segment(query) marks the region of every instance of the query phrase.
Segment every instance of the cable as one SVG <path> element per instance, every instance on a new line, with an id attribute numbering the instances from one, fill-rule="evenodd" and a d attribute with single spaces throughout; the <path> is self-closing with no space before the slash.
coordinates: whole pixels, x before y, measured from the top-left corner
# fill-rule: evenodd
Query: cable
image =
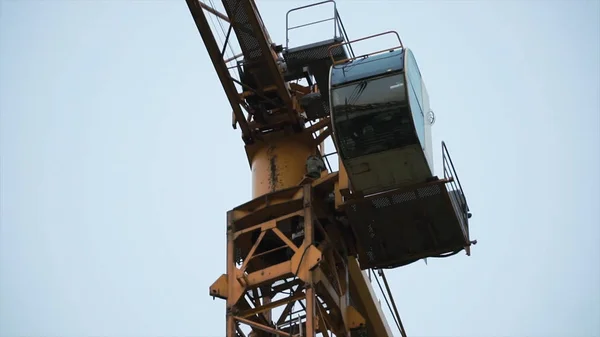
<path id="1" fill-rule="evenodd" d="M 388 301 L 387 297 L 384 292 L 380 282 L 376 274 L 375 275 L 375 279 L 383 296 L 388 308 L 392 314 L 392 318 L 393 318 L 396 324 L 396 325 L 402 334 L 402 330 L 400 325 L 397 319 L 392 310 L 389 302 Z"/>
<path id="2" fill-rule="evenodd" d="M 463 250 L 464 249 L 459 249 L 452 252 L 444 254 L 441 254 L 437 256 L 430 256 L 433 258 L 446 258 L 457 254 Z"/>
<path id="3" fill-rule="evenodd" d="M 223 44 L 223 42 L 219 33 L 218 35 L 218 30 L 213 18 L 214 15 L 208 15 L 212 25 L 214 29 L 216 34 L 215 34 L 221 45 Z M 214 9 L 214 5 L 212 1 L 213 0 L 209 0 L 210 6 L 210 7 Z"/>
<path id="4" fill-rule="evenodd" d="M 302 254 L 295 273 L 294 274 L 296 277 L 298 273 L 301 266 L 301 264 L 305 255 L 310 247 L 311 247 L 311 245 L 307 245 L 304 250 Z"/>
<path id="5" fill-rule="evenodd" d="M 224 37 L 225 36 L 228 35 L 227 34 L 225 30 L 221 21 L 222 20 L 217 19 L 217 21 L 220 27 Z M 227 48 L 228 46 L 231 53 L 231 57 L 233 57 L 235 54 L 232 47 L 231 48 L 230 40 L 228 40 L 227 43 Z M 212 7 L 216 9 L 212 0 L 209 0 L 209 3 L 210 1 Z"/>
<path id="6" fill-rule="evenodd" d="M 380 274 L 384 282 L 384 284 L 389 295 L 392 306 L 397 317 L 397 321 L 399 325 L 401 335 L 404 337 L 407 337 L 406 332 L 403 325 L 392 294 L 388 283 L 384 273 L 383 270 L 379 270 Z"/>

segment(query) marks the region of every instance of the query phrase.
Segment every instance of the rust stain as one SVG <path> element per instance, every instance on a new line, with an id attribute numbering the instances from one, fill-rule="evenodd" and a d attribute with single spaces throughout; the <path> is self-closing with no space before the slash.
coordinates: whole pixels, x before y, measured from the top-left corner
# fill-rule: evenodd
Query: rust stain
<path id="1" fill-rule="evenodd" d="M 275 145 L 270 145 L 267 151 L 267 156 L 269 160 L 270 165 L 269 166 L 269 187 L 271 192 L 277 191 L 278 186 L 279 176 L 279 170 L 277 164 L 277 155 L 273 153 L 275 153 Z"/>

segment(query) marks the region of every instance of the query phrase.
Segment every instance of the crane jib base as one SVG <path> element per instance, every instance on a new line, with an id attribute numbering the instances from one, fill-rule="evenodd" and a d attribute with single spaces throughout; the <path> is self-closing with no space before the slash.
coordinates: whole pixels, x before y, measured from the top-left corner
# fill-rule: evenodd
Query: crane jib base
<path id="1" fill-rule="evenodd" d="M 433 257 L 444 257 L 462 250 L 470 246 L 467 212 L 451 200 L 457 200 L 456 195 L 460 191 L 448 190 L 445 179 L 423 186 L 393 191 L 348 202 L 345 207 L 349 222 L 357 241 L 357 248 L 361 269 L 378 268 L 392 268 L 409 264 L 424 258 Z"/>

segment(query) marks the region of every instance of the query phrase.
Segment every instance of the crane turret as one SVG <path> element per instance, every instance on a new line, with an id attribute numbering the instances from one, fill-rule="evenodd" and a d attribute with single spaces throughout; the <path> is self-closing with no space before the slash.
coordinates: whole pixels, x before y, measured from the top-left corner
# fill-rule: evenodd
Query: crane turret
<path id="1" fill-rule="evenodd" d="M 397 32 L 386 32 L 398 37 L 398 45 L 356 57 L 352 44 L 365 39 L 349 40 L 334 1 L 324 1 L 292 9 L 286 14 L 286 43 L 278 45 L 271 40 L 254 0 L 222 0 L 225 15 L 197 0 L 186 1 L 233 111 L 233 128 L 240 127 L 252 177 L 252 199 L 227 211 L 226 272 L 209 287 L 209 294 L 226 300 L 226 336 L 330 336 L 347 337 L 366 336 L 391 337 L 392 333 L 370 281 L 369 270 L 379 268 L 389 296 L 390 291 L 382 269 L 405 265 L 427 257 L 445 257 L 470 248 L 468 220 L 471 214 L 446 147 L 442 144 L 444 178 L 434 175 L 431 136 L 432 113 L 429 107 L 429 98 L 412 51 L 404 47 Z M 289 47 L 289 31 L 324 21 L 332 22 L 333 34 L 306 45 Z M 319 6 L 331 6 L 331 18 L 291 27 L 289 17 Z M 205 10 L 229 24 L 223 47 L 218 45 L 205 15 Z M 225 49 L 234 36 L 242 53 L 224 60 Z M 330 136 L 337 150 L 332 154 L 325 154 L 322 145 Z M 392 301 L 394 319 L 403 337 L 406 333 Z M 340 170 L 334 171 L 329 162 L 330 155 L 336 158 Z"/>

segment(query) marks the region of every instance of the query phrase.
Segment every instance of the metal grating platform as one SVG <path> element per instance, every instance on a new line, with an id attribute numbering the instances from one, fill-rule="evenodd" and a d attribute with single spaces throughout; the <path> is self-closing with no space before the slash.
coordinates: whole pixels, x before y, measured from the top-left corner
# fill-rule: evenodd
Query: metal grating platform
<path id="1" fill-rule="evenodd" d="M 268 98 L 275 102 L 275 107 L 281 103 L 276 100 L 277 96 L 285 103 L 289 98 L 275 61 L 271 55 L 271 48 L 269 45 L 268 37 L 265 32 L 263 23 L 254 6 L 253 2 L 242 0 L 222 0 L 223 6 L 230 20 L 230 23 L 240 46 L 244 59 L 241 63 L 245 74 L 242 79 L 242 82 L 252 88 L 256 89 L 260 88 L 273 87 L 277 88 L 277 93 Z M 292 102 L 287 102 L 288 106 Z"/>
<path id="2" fill-rule="evenodd" d="M 288 67 L 304 66 L 316 62 L 330 61 L 329 50 L 330 47 L 343 42 L 344 38 L 335 38 L 328 40 L 314 43 L 299 47 L 291 48 L 283 53 L 285 59 L 287 63 Z M 348 56 L 343 46 L 332 48 L 332 53 L 335 60 L 347 58 Z"/>
<path id="3" fill-rule="evenodd" d="M 239 44 L 245 57 L 251 60 L 259 59 L 262 55 L 262 51 L 258 39 L 263 36 L 262 32 L 255 31 L 255 27 L 249 22 L 248 14 L 246 13 L 246 9 L 242 4 L 242 0 L 223 0 L 222 3 L 234 27 Z"/>
<path id="4" fill-rule="evenodd" d="M 451 202 L 450 196 L 457 191 L 447 191 L 444 181 L 407 191 L 389 192 L 384 195 L 370 197 L 347 205 L 346 213 L 357 240 L 361 269 L 376 268 L 392 268 L 412 263 L 422 258 L 431 257 L 457 252 L 470 245 L 468 227 L 462 223 L 463 215 Z"/>

